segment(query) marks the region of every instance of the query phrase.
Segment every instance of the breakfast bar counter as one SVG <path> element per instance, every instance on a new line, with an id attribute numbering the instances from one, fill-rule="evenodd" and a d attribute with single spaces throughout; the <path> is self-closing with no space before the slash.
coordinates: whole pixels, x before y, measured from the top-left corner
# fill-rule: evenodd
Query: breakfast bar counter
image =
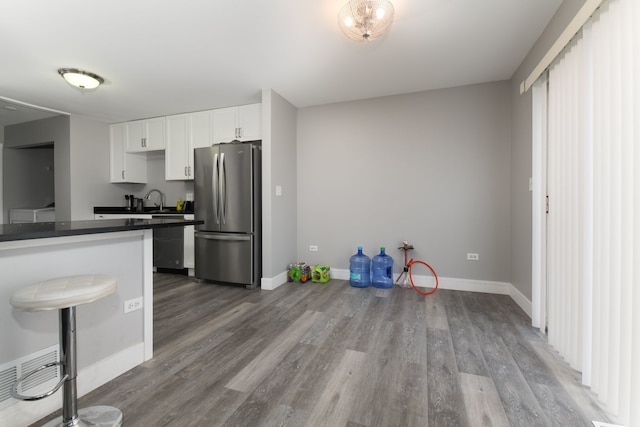
<path id="1" fill-rule="evenodd" d="M 160 218 L 148 219 L 128 218 L 126 219 L 95 220 L 54 222 L 28 223 L 8 224 L 0 224 L 0 242 L 68 236 L 86 235 L 126 231 L 151 229 L 193 225 L 201 223 L 194 220 L 188 220 L 172 218 Z"/>
<path id="2" fill-rule="evenodd" d="M 14 224 L 0 224 L 0 356 L 0 373 L 15 370 L 17 376 L 21 375 L 24 365 L 43 357 L 58 357 L 58 314 L 55 310 L 34 314 L 13 309 L 9 302 L 13 291 L 29 284 L 57 277 L 87 274 L 105 274 L 117 278 L 119 283 L 117 292 L 94 303 L 77 307 L 78 326 L 78 385 L 79 397 L 153 357 L 153 229 L 196 225 L 202 222 L 172 218 L 155 219 L 123 219 Z M 0 425 L 27 425 L 60 408 L 62 398 L 53 396 L 36 402 L 22 402 L 9 397 L 0 402 Z M 49 383 L 42 383 L 39 387 L 46 389 Z"/>

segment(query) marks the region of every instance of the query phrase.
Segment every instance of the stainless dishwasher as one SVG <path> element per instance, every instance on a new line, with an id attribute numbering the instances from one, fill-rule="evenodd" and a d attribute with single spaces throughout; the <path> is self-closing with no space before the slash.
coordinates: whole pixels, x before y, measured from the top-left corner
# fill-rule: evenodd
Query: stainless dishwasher
<path id="1" fill-rule="evenodd" d="M 153 232 L 153 265 L 157 268 L 184 269 L 184 231 L 183 227 L 169 227 L 167 228 L 156 228 Z M 185 215 L 153 215 L 152 218 L 161 219 L 178 218 L 183 219 Z"/>

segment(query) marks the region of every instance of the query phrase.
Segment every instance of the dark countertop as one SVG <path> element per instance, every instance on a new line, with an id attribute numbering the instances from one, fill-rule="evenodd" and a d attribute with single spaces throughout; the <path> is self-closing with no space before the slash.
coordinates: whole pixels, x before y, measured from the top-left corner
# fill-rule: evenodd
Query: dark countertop
<path id="1" fill-rule="evenodd" d="M 148 214 L 159 215 L 166 214 L 172 215 L 179 214 L 187 215 L 195 213 L 191 210 L 185 210 L 178 212 L 175 206 L 173 207 L 166 207 L 161 211 L 156 207 L 145 207 L 143 211 L 130 210 L 130 209 L 120 206 L 114 207 L 110 207 L 106 206 L 102 207 L 96 206 L 94 209 L 94 214 L 135 214 L 133 215 Z"/>
<path id="2" fill-rule="evenodd" d="M 94 234 L 149 229 L 175 227 L 203 224 L 203 220 L 189 220 L 174 218 L 155 218 L 153 219 L 118 219 L 96 220 L 53 222 L 10 224 L 0 224 L 0 242 L 69 236 Z"/>

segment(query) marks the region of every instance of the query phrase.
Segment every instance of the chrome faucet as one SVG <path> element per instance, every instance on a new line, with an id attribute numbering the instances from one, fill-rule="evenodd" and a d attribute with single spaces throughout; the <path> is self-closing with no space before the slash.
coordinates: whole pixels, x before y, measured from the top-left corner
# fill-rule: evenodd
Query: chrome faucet
<path id="1" fill-rule="evenodd" d="M 160 196 L 160 201 L 159 210 L 163 210 L 163 209 L 165 202 L 165 194 L 159 190 L 157 189 L 151 189 L 144 197 L 145 200 L 149 200 L 150 196 L 152 192 L 157 192 Z M 157 204 L 154 205 L 158 206 Z"/>

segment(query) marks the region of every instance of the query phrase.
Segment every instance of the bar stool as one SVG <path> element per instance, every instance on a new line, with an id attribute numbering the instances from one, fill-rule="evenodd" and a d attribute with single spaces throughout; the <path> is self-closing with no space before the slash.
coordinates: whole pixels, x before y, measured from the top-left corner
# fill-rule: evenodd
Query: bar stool
<path id="1" fill-rule="evenodd" d="M 56 278 L 28 285 L 13 292 L 10 301 L 11 305 L 17 309 L 27 311 L 60 310 L 60 361 L 44 365 L 24 375 L 14 383 L 11 392 L 13 397 L 21 400 L 32 401 L 50 396 L 63 386 L 63 395 L 62 416 L 49 422 L 44 426 L 120 426 L 123 418 L 122 412 L 116 408 L 108 406 L 96 406 L 77 410 L 76 323 L 76 305 L 90 303 L 114 293 L 117 289 L 118 283 L 117 279 L 106 275 L 80 275 Z M 61 380 L 52 390 L 36 396 L 26 396 L 18 393 L 18 387 L 21 382 L 37 372 L 53 366 L 61 366 Z"/>

